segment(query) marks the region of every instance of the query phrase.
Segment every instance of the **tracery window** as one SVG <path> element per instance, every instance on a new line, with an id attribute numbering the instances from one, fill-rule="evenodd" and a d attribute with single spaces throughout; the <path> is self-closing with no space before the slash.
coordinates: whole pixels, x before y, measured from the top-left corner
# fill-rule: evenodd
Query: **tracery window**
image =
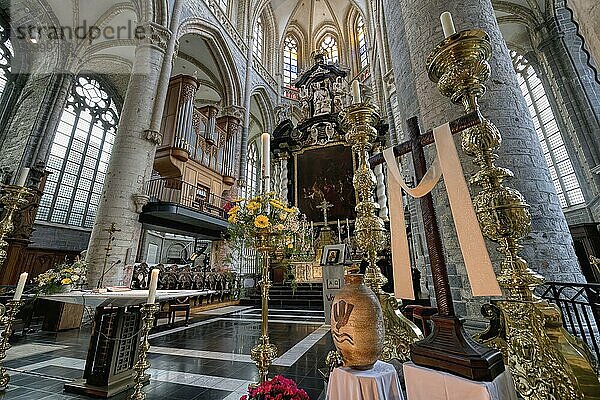
<path id="1" fill-rule="evenodd" d="M 264 36 L 264 31 L 262 19 L 261 17 L 257 22 L 254 27 L 254 33 L 253 54 L 262 61 L 263 54 Z"/>
<path id="2" fill-rule="evenodd" d="M 358 48 L 359 62 L 360 68 L 361 70 L 367 66 L 369 62 L 368 59 L 368 46 L 367 41 L 366 28 L 363 17 L 359 15 L 357 19 L 356 28 L 356 35 Z"/>
<path id="3" fill-rule="evenodd" d="M 11 78 L 11 66 L 14 55 L 14 50 L 12 44 L 10 40 L 10 31 L 1 25 L 0 26 L 0 96 L 3 94 L 8 82 Z"/>
<path id="4" fill-rule="evenodd" d="M 327 61 L 331 63 L 336 63 L 339 59 L 339 54 L 337 42 L 334 36 L 328 33 L 323 39 L 320 48 L 327 51 Z"/>
<path id="5" fill-rule="evenodd" d="M 43 194 L 37 214 L 37 219 L 57 223 L 92 228 L 99 203 L 118 124 L 118 113 L 114 102 L 98 81 L 90 77 L 80 76 L 73 83 L 70 96 L 64 109 L 55 135 L 46 169 L 51 173 L 47 178 Z"/>
<path id="6" fill-rule="evenodd" d="M 247 162 L 247 174 L 245 191 L 244 196 L 245 198 L 254 197 L 258 191 L 259 169 L 258 164 L 259 164 L 257 144 L 254 142 L 249 145 L 248 149 Z"/>
<path id="7" fill-rule="evenodd" d="M 524 96 L 546 159 L 554 185 L 562 207 L 567 207 L 584 203 L 585 201 L 579 181 L 576 175 L 562 136 L 558 126 L 556 116 L 549 102 L 547 94 L 540 79 L 533 68 L 525 58 L 513 51 L 511 54 L 516 72 L 519 85 Z"/>
<path id="8" fill-rule="evenodd" d="M 299 68 L 298 51 L 298 42 L 293 36 L 287 35 L 284 41 L 283 61 L 284 60 L 283 76 L 285 85 L 290 86 L 294 80 L 298 77 Z"/>

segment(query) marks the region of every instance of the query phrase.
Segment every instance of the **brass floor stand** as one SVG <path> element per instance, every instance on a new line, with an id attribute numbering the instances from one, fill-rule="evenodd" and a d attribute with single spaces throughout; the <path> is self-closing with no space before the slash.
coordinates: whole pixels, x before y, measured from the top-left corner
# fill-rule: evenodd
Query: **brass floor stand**
<path id="1" fill-rule="evenodd" d="M 369 165 L 369 152 L 377 135 L 376 126 L 380 119 L 375 107 L 366 103 L 358 103 L 350 106 L 342 112 L 342 119 L 347 128 L 346 138 L 358 160 L 358 165 L 353 179 L 357 200 L 356 211 L 355 234 L 357 246 L 367 254 L 368 264 L 365 275 L 365 282 L 375 293 L 378 297 L 383 311 L 385 327 L 384 349 L 381 358 L 385 361 L 396 359 L 402 362 L 409 360 L 410 348 L 411 344 L 423 338 L 420 330 L 399 311 L 399 303 L 393 295 L 384 292 L 382 287 L 388 282 L 377 265 L 378 252 L 384 248 L 388 240 L 387 233 L 382 219 L 378 216 L 379 204 L 373 200 L 374 193 L 377 183 L 376 178 Z"/>
<path id="2" fill-rule="evenodd" d="M 491 325 L 497 330 L 497 334 L 484 333 L 487 344 L 494 346 L 503 352 L 510 368 L 519 394 L 526 400 L 559 400 L 600 399 L 600 387 L 597 376 L 583 344 L 563 329 L 560 311 L 554 306 L 536 297 L 533 290 L 544 281 L 541 276 L 533 272 L 519 255 L 521 248 L 520 242 L 531 230 L 531 219 L 525 199 L 518 191 L 503 185 L 504 180 L 513 176 L 512 171 L 494 165 L 498 157 L 495 153 L 500 146 L 501 134 L 492 122 L 482 118 L 481 123 L 462 132 L 461 142 L 464 152 L 473 158 L 479 169 L 471 178 L 471 182 L 481 187 L 473 202 L 484 236 L 498 244 L 498 250 L 505 256 L 498 279 L 505 297 L 496 303 L 500 320 Z M 489 62 L 492 52 L 491 40 L 484 31 L 474 29 L 462 31 L 447 38 L 436 47 L 427 60 L 429 79 L 438 85 L 439 91 L 455 103 L 463 105 L 466 113 L 479 112 L 478 100 L 485 92 L 485 83 L 489 78 L 491 70 Z"/>
<path id="3" fill-rule="evenodd" d="M 142 316 L 140 336 L 140 341 L 138 353 L 138 360 L 134 367 L 136 374 L 134 381 L 135 382 L 134 391 L 129 398 L 131 400 L 146 400 L 146 395 L 143 389 L 144 384 L 148 381 L 147 377 L 145 373 L 150 366 L 147 356 L 148 351 L 150 347 L 148 337 L 154 321 L 155 315 L 159 310 L 159 304 L 144 304 L 141 308 Z"/>
<path id="4" fill-rule="evenodd" d="M 6 353 L 11 347 L 9 340 L 13 332 L 12 327 L 16 315 L 21 307 L 25 303 L 21 300 L 9 300 L 6 305 L 0 305 L 0 323 L 4 328 L 4 329 L 0 337 L 0 363 L 6 357 Z M 0 391 L 6 390 L 10 380 L 10 378 L 5 367 L 0 364 Z"/>

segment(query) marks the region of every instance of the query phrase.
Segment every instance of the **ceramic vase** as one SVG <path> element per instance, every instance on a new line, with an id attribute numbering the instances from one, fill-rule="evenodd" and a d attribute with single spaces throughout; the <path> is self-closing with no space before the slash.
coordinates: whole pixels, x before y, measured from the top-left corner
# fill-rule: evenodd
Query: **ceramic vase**
<path id="1" fill-rule="evenodd" d="M 382 352 L 384 337 L 384 324 L 382 310 L 378 299 L 374 292 L 364 284 L 364 274 L 351 274 L 345 276 L 345 286 L 337 293 L 332 304 L 331 315 L 331 331 L 335 346 L 342 356 L 344 366 L 361 370 L 366 370 L 372 367 Z"/>

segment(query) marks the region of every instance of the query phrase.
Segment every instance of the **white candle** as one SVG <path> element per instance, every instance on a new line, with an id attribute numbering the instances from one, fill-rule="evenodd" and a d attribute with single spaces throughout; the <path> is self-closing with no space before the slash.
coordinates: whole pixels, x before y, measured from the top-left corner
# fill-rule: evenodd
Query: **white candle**
<path id="1" fill-rule="evenodd" d="M 358 80 L 354 80 L 352 83 L 352 88 L 353 104 L 357 104 L 362 102 L 360 84 Z"/>
<path id="2" fill-rule="evenodd" d="M 341 235 L 341 224 L 339 219 L 337 220 L 338 232 L 338 240 L 340 244 L 342 242 Z"/>
<path id="3" fill-rule="evenodd" d="M 270 137 L 269 133 L 264 132 L 261 136 L 262 151 L 263 161 L 263 175 L 265 178 L 265 192 L 270 191 L 270 186 L 269 182 L 270 174 Z"/>
<path id="4" fill-rule="evenodd" d="M 25 186 L 30 170 L 30 168 L 23 168 L 20 173 L 19 176 L 18 180 L 16 184 L 18 186 Z"/>
<path id="5" fill-rule="evenodd" d="M 13 299 L 13 300 L 18 301 L 21 299 L 25 284 L 26 284 L 28 273 L 24 272 L 20 276 L 16 289 Z"/>
<path id="6" fill-rule="evenodd" d="M 149 304 L 154 304 L 155 302 L 157 287 L 158 281 L 159 269 L 153 269 L 151 273 L 151 277 L 149 286 L 149 290 L 147 302 Z"/>
<path id="7" fill-rule="evenodd" d="M 446 38 L 456 33 L 455 27 L 453 21 L 451 14 L 449 12 L 445 12 L 441 14 L 440 19 L 444 33 L 444 35 Z"/>
<path id="8" fill-rule="evenodd" d="M 348 242 L 350 242 L 350 231 L 349 220 L 350 219 L 346 218 L 347 235 Z"/>

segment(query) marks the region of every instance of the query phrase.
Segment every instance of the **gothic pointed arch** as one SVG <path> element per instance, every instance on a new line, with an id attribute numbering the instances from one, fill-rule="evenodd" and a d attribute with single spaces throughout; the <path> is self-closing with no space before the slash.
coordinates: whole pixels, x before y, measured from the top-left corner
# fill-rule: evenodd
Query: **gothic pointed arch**
<path id="1" fill-rule="evenodd" d="M 195 17 L 187 19 L 183 22 L 179 31 L 179 39 L 188 34 L 198 35 L 205 40 L 212 56 L 217 64 L 220 74 L 220 79 L 223 84 L 224 92 L 223 106 L 225 107 L 242 104 L 243 91 L 241 89 L 241 83 L 237 66 L 232 56 L 228 46 L 218 28 L 200 18 Z"/>

